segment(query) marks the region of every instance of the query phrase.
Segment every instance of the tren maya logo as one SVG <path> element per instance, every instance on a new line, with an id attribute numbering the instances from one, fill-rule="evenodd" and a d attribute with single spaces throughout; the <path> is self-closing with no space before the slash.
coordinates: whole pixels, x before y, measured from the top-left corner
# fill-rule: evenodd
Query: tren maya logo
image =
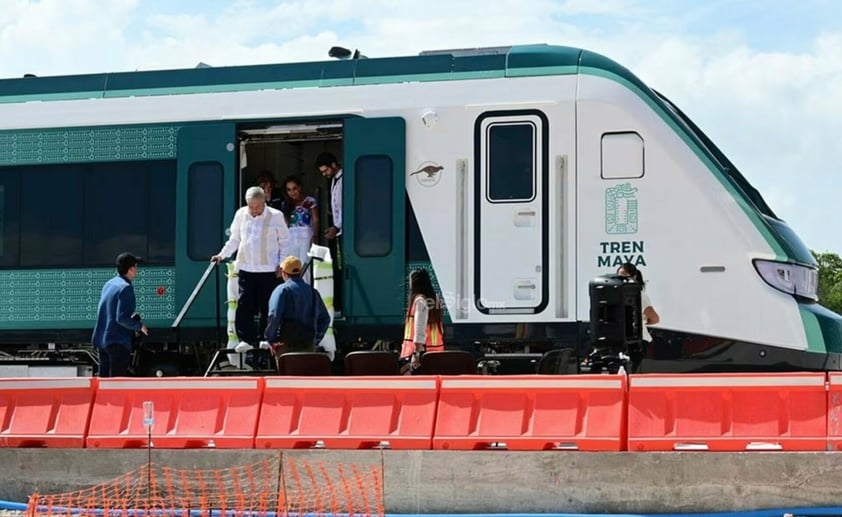
<path id="1" fill-rule="evenodd" d="M 646 266 L 645 251 L 645 242 L 638 237 L 628 237 L 638 233 L 639 228 L 639 209 L 637 195 L 638 189 L 627 182 L 605 189 L 605 234 L 624 237 L 610 237 L 599 243 L 599 247 L 596 258 L 598 268 L 616 268 L 624 263 L 628 262 L 638 266 Z"/>
<path id="2" fill-rule="evenodd" d="M 420 184 L 425 187 L 433 187 L 441 180 L 441 173 L 445 168 L 434 162 L 427 161 L 420 164 L 414 171 L 410 172 L 409 176 L 414 176 Z"/>
<path id="3" fill-rule="evenodd" d="M 611 187 L 605 188 L 605 232 L 608 234 L 623 234 L 625 235 L 637 233 L 639 228 L 639 212 L 637 194 L 638 189 L 634 187 L 629 183 L 624 183 Z"/>

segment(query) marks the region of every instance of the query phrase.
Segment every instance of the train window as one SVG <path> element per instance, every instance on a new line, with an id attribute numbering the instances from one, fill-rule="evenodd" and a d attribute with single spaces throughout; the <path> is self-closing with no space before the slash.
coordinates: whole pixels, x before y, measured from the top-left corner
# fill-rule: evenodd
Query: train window
<path id="1" fill-rule="evenodd" d="M 86 167 L 82 165 L 45 165 L 24 167 L 21 172 L 20 207 L 21 230 L 20 243 L 20 265 L 24 267 L 39 267 L 81 265 L 83 256 L 84 174 Z M 110 214 L 110 218 L 116 218 L 119 212 Z"/>
<path id="2" fill-rule="evenodd" d="M 92 164 L 85 175 L 84 242 L 84 264 L 90 266 L 111 266 L 116 256 L 126 249 L 142 255 L 146 264 L 173 264 L 174 258 L 175 224 L 175 170 L 173 161 L 136 162 Z"/>
<path id="3" fill-rule="evenodd" d="M 357 256 L 364 257 L 377 257 L 389 255 L 392 250 L 393 162 L 389 156 L 381 155 L 362 156 L 356 161 L 353 180 L 355 192 L 354 207 L 354 249 Z"/>
<path id="4" fill-rule="evenodd" d="M 115 256 L 124 251 L 134 252 L 146 258 L 148 220 L 147 200 L 150 187 L 146 170 L 147 165 L 140 162 L 123 164 L 119 166 L 112 164 L 93 164 L 85 176 L 83 240 L 83 265 L 113 265 Z"/>
<path id="5" fill-rule="evenodd" d="M 628 179 L 641 178 L 644 174 L 644 143 L 642 137 L 636 132 L 604 133 L 601 140 L 601 178 L 606 179 Z"/>
<path id="6" fill-rule="evenodd" d="M 175 232 L 175 161 L 145 161 L 137 162 L 24 166 L 0 173 L 0 181 L 6 190 L 3 229 L 5 235 L 0 265 L 32 268 L 45 267 L 113 267 L 115 258 L 120 252 L 128 250 L 143 256 L 145 263 L 159 265 L 174 263 Z M 19 186 L 12 186 L 13 197 L 8 194 L 10 188 L 7 179 L 17 174 Z"/>
<path id="7" fill-rule="evenodd" d="M 18 262 L 18 230 L 19 220 L 18 216 L 19 208 L 19 172 L 14 170 L 0 171 L 0 266 L 16 266 Z"/>
<path id="8" fill-rule="evenodd" d="M 5 201 L 5 185 L 0 184 L 0 261 L 4 255 L 5 233 Z"/>
<path id="9" fill-rule="evenodd" d="M 175 260 L 175 239 L 176 189 L 176 178 L 175 161 L 162 163 L 158 166 L 149 168 L 148 213 L 148 249 L 146 257 L 147 263 L 173 264 Z"/>
<path id="10" fill-rule="evenodd" d="M 487 198 L 493 202 L 522 202 L 532 200 L 535 196 L 536 166 L 536 127 L 532 122 L 493 123 L 487 126 Z"/>
<path id="11" fill-rule="evenodd" d="M 222 234 L 219 228 L 224 228 L 224 223 L 222 219 L 223 209 L 223 165 L 217 162 L 198 162 L 191 165 L 188 171 L 188 209 L 187 226 L 188 232 L 187 251 L 188 257 L 194 260 L 207 260 L 218 252 L 222 246 Z"/>

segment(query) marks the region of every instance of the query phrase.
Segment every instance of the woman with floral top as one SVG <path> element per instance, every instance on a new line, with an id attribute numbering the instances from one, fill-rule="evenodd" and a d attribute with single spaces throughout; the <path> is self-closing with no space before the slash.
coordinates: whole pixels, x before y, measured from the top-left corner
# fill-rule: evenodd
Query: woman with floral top
<path id="1" fill-rule="evenodd" d="M 316 242 L 317 230 L 319 226 L 317 203 L 315 198 L 304 194 L 300 179 L 295 176 L 288 176 L 284 182 L 284 188 L 286 199 L 282 205 L 282 211 L 286 217 L 289 230 L 289 243 L 286 251 L 288 255 L 294 255 L 303 263 L 307 263 L 310 246 Z"/>

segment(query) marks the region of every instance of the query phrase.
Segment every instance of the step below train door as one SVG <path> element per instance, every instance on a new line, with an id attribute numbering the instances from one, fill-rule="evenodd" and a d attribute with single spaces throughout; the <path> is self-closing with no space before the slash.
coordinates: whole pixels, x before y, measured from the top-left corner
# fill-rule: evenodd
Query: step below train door
<path id="1" fill-rule="evenodd" d="M 548 305 L 548 124 L 544 114 L 536 110 L 486 112 L 479 116 L 475 124 L 475 165 L 474 300 L 476 308 L 484 314 L 538 314 Z"/>
<path id="2" fill-rule="evenodd" d="M 221 300 L 217 300 L 216 275 L 211 273 L 202 289 L 196 291 L 197 285 L 210 265 L 210 257 L 218 253 L 226 239 L 225 235 L 234 213 L 234 190 L 233 181 L 237 158 L 237 143 L 234 123 L 220 123 L 182 127 L 178 134 L 176 240 L 176 253 L 177 287 L 175 295 L 176 306 L 181 316 L 187 302 L 195 290 L 196 296 L 189 309 L 183 314 L 184 322 L 180 327 L 200 327 L 209 331 L 207 338 L 215 336 L 217 329 L 217 310 L 221 308 L 221 325 L 225 326 L 225 266 L 220 272 L 220 291 Z"/>
<path id="3" fill-rule="evenodd" d="M 405 179 L 405 122 L 402 117 L 368 119 L 360 118 L 346 119 L 344 127 L 343 200 L 342 274 L 344 283 L 342 314 L 353 324 L 390 324 L 402 322 L 405 308 L 405 212 L 406 208 Z"/>

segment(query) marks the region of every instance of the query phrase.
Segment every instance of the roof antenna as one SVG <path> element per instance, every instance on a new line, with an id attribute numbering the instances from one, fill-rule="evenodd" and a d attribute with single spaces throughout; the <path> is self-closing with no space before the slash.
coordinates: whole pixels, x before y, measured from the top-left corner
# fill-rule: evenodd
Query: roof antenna
<path id="1" fill-rule="evenodd" d="M 361 54 L 358 48 L 353 53 L 348 49 L 343 47 L 335 46 L 331 47 L 328 53 L 329 57 L 330 57 L 342 60 L 351 59 L 365 59 L 368 57 Z"/>

